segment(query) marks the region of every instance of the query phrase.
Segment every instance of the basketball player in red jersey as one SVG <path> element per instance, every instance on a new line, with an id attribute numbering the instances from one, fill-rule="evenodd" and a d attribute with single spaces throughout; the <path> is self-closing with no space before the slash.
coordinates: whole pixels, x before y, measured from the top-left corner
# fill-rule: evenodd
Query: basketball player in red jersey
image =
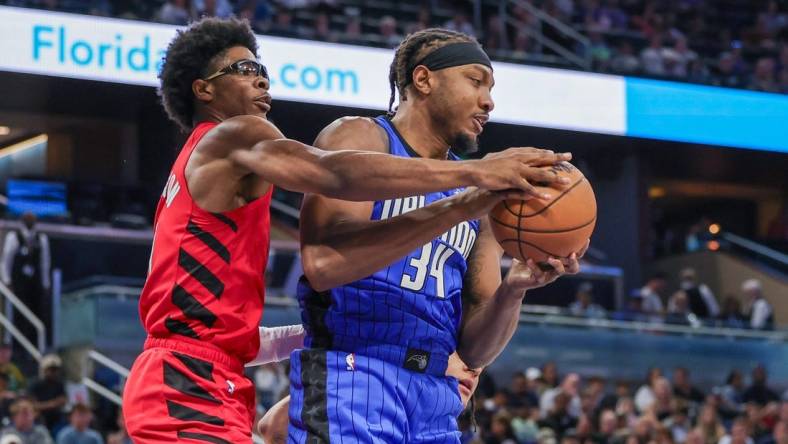
<path id="1" fill-rule="evenodd" d="M 517 197 L 535 193 L 528 181 L 552 181 L 555 177 L 536 167 L 560 160 L 550 151 L 514 148 L 478 161 L 452 162 L 424 159 L 406 159 L 362 151 L 323 151 L 286 138 L 265 116 L 272 106 L 266 69 L 257 61 L 257 41 L 245 21 L 206 19 L 179 33 L 169 47 L 160 73 L 162 102 L 170 118 L 191 134 L 174 163 L 157 208 L 153 244 L 148 277 L 140 299 L 140 317 L 149 336 L 125 386 L 123 406 L 127 428 L 135 443 L 193 442 L 250 443 L 254 408 L 254 388 L 242 372 L 244 364 L 257 356 L 260 343 L 258 328 L 262 315 L 264 295 L 263 273 L 268 255 L 269 235 L 269 205 L 274 184 L 290 190 L 322 194 L 339 199 L 362 200 L 389 198 L 470 185 L 489 190 L 517 190 Z M 457 196 L 451 204 L 472 204 L 488 191 L 476 191 Z M 497 193 L 503 197 L 514 193 L 510 191 Z"/>

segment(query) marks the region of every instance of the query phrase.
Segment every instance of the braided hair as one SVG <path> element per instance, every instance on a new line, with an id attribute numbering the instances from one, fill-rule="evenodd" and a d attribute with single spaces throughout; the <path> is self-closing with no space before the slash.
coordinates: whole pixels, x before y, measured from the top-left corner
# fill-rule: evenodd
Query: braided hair
<path id="1" fill-rule="evenodd" d="M 413 64 L 424 58 L 429 53 L 448 44 L 457 43 L 477 42 L 474 38 L 463 33 L 441 28 L 430 28 L 412 33 L 405 38 L 396 49 L 394 59 L 390 65 L 389 80 L 391 94 L 390 97 L 388 111 L 390 115 L 394 113 L 392 109 L 395 99 L 395 89 L 399 93 L 401 100 L 406 100 L 405 88 L 410 84 L 412 75 L 409 71 Z"/>

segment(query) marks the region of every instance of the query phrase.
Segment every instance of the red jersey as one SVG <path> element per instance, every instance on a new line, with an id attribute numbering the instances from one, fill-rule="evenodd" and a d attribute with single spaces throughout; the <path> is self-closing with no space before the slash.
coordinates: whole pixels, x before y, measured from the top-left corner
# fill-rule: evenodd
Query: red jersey
<path id="1" fill-rule="evenodd" d="M 264 298 L 264 273 L 268 258 L 270 221 L 269 208 L 273 188 L 264 196 L 240 208 L 224 213 L 214 213 L 203 210 L 192 200 L 185 177 L 185 167 L 198 142 L 217 123 L 205 122 L 196 126 L 176 160 L 157 207 L 153 243 L 148 276 L 140 298 L 140 313 L 143 325 L 151 337 L 166 338 L 186 337 L 211 343 L 243 362 L 248 362 L 256 356 L 259 346 L 258 327 L 262 317 Z"/>

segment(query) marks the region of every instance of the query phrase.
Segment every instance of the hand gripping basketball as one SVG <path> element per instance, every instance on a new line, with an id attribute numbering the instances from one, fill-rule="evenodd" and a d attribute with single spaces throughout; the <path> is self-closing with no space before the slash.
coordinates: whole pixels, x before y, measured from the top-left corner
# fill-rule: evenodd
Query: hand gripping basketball
<path id="1" fill-rule="evenodd" d="M 551 194 L 550 199 L 509 200 L 501 201 L 490 213 L 490 222 L 496 238 L 507 254 L 524 262 L 530 259 L 541 266 L 549 267 L 548 258 L 565 259 L 582 248 L 590 237 L 595 227 L 597 208 L 594 194 L 589 182 L 579 170 L 568 162 L 563 162 L 544 168 L 552 171 L 555 175 L 569 179 L 568 184 L 549 187 L 542 183 L 535 187 L 539 192 Z"/>

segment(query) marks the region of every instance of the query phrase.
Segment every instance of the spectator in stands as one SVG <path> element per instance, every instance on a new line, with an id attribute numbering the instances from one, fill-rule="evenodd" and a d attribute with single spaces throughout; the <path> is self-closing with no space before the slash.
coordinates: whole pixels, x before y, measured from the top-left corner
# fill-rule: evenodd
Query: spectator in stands
<path id="1" fill-rule="evenodd" d="M 513 432 L 516 440 L 518 443 L 527 442 L 535 442 L 539 431 L 538 426 L 539 416 L 539 412 L 538 408 L 522 407 L 514 410 L 514 416 L 511 423 Z"/>
<path id="2" fill-rule="evenodd" d="M 64 382 L 61 373 L 62 362 L 59 356 L 52 354 L 48 354 L 43 357 L 41 361 L 40 368 L 41 378 L 30 386 L 30 394 L 36 402 L 35 407 L 40 413 L 44 423 L 50 431 L 54 431 L 59 428 L 64 424 L 63 408 L 67 401 Z"/>
<path id="3" fill-rule="evenodd" d="M 291 10 L 284 8 L 279 8 L 275 15 L 275 19 L 268 31 L 269 34 L 277 36 L 294 38 L 301 37 L 300 29 L 292 23 L 293 16 Z"/>
<path id="4" fill-rule="evenodd" d="M 656 272 L 649 278 L 641 289 L 640 294 L 642 298 L 642 311 L 645 313 L 658 318 L 664 314 L 664 307 L 661 294 L 664 290 L 667 284 L 667 275 L 662 272 Z"/>
<path id="5" fill-rule="evenodd" d="M 11 406 L 17 398 L 17 394 L 13 391 L 9 390 L 9 378 L 6 373 L 0 372 L 0 423 L 6 418 L 10 417 L 10 408 Z"/>
<path id="6" fill-rule="evenodd" d="M 669 432 L 673 442 L 678 443 L 684 443 L 688 434 L 692 428 L 692 424 L 690 418 L 690 410 L 683 402 L 678 402 L 675 407 L 672 414 L 662 423 Z"/>
<path id="7" fill-rule="evenodd" d="M 650 40 L 648 47 L 642 50 L 640 56 L 643 72 L 649 75 L 661 76 L 665 74 L 664 61 L 663 57 L 664 49 L 661 35 L 654 35 Z"/>
<path id="8" fill-rule="evenodd" d="M 686 440 L 684 444 L 717 444 L 717 441 L 713 442 L 708 441 L 704 441 L 704 438 L 701 432 L 696 428 L 688 433 Z"/>
<path id="9" fill-rule="evenodd" d="M 777 394 L 767 386 L 767 379 L 768 377 L 766 369 L 761 365 L 757 365 L 752 372 L 752 383 L 743 393 L 742 398 L 744 403 L 755 403 L 760 406 L 763 406 L 770 402 L 778 401 L 779 399 Z"/>
<path id="10" fill-rule="evenodd" d="M 749 426 L 749 434 L 753 439 L 756 442 L 768 435 L 771 429 L 777 408 L 776 409 L 777 403 L 771 403 L 764 406 L 760 406 L 755 403 L 747 403 L 745 406 L 745 413 L 744 417 L 747 421 Z"/>
<path id="11" fill-rule="evenodd" d="M 56 444 L 104 444 L 102 437 L 96 430 L 90 428 L 90 424 L 93 418 L 93 414 L 91 410 L 87 405 L 78 403 L 73 406 L 69 413 L 69 425 L 64 428 L 59 432 L 56 440 Z"/>
<path id="12" fill-rule="evenodd" d="M 163 23 L 177 25 L 186 25 L 190 19 L 188 0 L 168 0 L 161 6 L 156 15 L 155 20 Z"/>
<path id="13" fill-rule="evenodd" d="M 685 401 L 691 405 L 698 405 L 704 402 L 705 398 L 705 394 L 692 384 L 690 380 L 690 371 L 684 367 L 678 367 L 674 369 L 673 376 L 673 382 L 674 394 L 677 398 Z"/>
<path id="14" fill-rule="evenodd" d="M 633 321 L 637 321 L 637 322 L 649 320 L 649 317 L 643 313 L 643 299 L 641 295 L 640 289 L 634 289 L 630 291 L 629 296 L 625 302 L 626 304 L 623 310 L 614 312 L 611 318 L 615 320 Z"/>
<path id="15" fill-rule="evenodd" d="M 532 42 L 526 30 L 520 30 L 516 33 L 515 37 L 511 55 L 514 59 L 524 60 L 528 58 L 528 56 L 534 52 Z"/>
<path id="16" fill-rule="evenodd" d="M 719 306 L 713 293 L 707 285 L 698 281 L 696 271 L 692 268 L 686 268 L 680 271 L 680 287 L 686 294 L 688 299 L 690 311 L 698 317 L 702 319 L 709 318 L 716 318 L 719 314 Z"/>
<path id="17" fill-rule="evenodd" d="M 632 16 L 631 20 L 633 27 L 642 33 L 646 38 L 650 38 L 653 35 L 661 30 L 661 24 L 662 18 L 657 12 L 657 1 L 652 0 L 643 3 L 643 8 L 641 13 Z"/>
<path id="18" fill-rule="evenodd" d="M 737 416 L 743 412 L 743 394 L 745 389 L 743 376 L 739 370 L 732 370 L 729 374 L 726 380 L 726 384 L 716 388 L 712 391 L 719 397 L 719 411 L 727 420 Z"/>
<path id="19" fill-rule="evenodd" d="M 647 408 L 646 412 L 652 414 L 660 421 L 662 421 L 669 417 L 673 412 L 675 399 L 673 395 L 673 391 L 670 383 L 667 378 L 661 377 L 656 380 L 654 386 L 654 402 Z"/>
<path id="20" fill-rule="evenodd" d="M 757 60 L 752 80 L 749 86 L 750 89 L 766 92 L 779 92 L 779 89 L 775 75 L 776 73 L 775 60 L 770 57 L 762 57 Z"/>
<path id="21" fill-rule="evenodd" d="M 784 444 L 788 443 L 788 421 L 783 420 L 776 423 L 773 428 L 772 433 L 758 441 L 758 444 Z"/>
<path id="22" fill-rule="evenodd" d="M 125 425 L 125 421 L 123 415 L 122 410 L 119 409 L 117 415 L 116 424 L 118 428 L 118 431 L 111 433 L 107 434 L 107 444 L 133 444 L 127 432 Z"/>
<path id="23" fill-rule="evenodd" d="M 18 392 L 24 389 L 26 385 L 26 379 L 18 367 L 12 361 L 13 347 L 8 343 L 0 343 L 0 371 L 8 376 L 8 390 L 15 392 Z"/>
<path id="24" fill-rule="evenodd" d="M 576 294 L 576 299 L 569 307 L 569 312 L 574 316 L 590 318 L 604 318 L 606 313 L 604 309 L 593 301 L 593 285 L 589 282 L 582 282 L 578 288 Z"/>
<path id="25" fill-rule="evenodd" d="M 590 44 L 588 49 L 591 55 L 592 65 L 594 70 L 605 72 L 609 70 L 612 55 L 612 51 L 600 32 L 596 31 L 590 31 L 589 36 Z"/>
<path id="26" fill-rule="evenodd" d="M 577 425 L 577 416 L 570 414 L 570 406 L 573 396 L 566 392 L 559 391 L 554 397 L 549 409 L 543 413 L 543 417 L 538 423 L 540 428 L 548 428 L 554 431 L 555 435 L 560 439 L 566 431 Z"/>
<path id="27" fill-rule="evenodd" d="M 247 20 L 255 31 L 256 32 L 263 32 L 269 27 L 271 16 L 271 10 L 270 6 L 266 0 L 246 0 L 243 5 L 239 10 L 238 17 Z"/>
<path id="28" fill-rule="evenodd" d="M 646 380 L 644 384 L 640 386 L 636 392 L 634 400 L 636 408 L 640 412 L 644 412 L 653 403 L 655 398 L 654 391 L 654 387 L 657 380 L 662 377 L 662 372 L 660 368 L 649 368 Z"/>
<path id="29" fill-rule="evenodd" d="M 551 389 L 557 387 L 559 383 L 559 375 L 557 365 L 554 361 L 549 361 L 542 366 L 541 371 L 541 379 L 544 383 L 545 389 Z"/>
<path id="30" fill-rule="evenodd" d="M 321 41 L 331 42 L 336 41 L 336 37 L 330 28 L 330 18 L 328 13 L 324 11 L 321 11 L 316 14 L 311 35 L 311 39 Z"/>
<path id="31" fill-rule="evenodd" d="M 691 82 L 709 84 L 712 82 L 712 77 L 709 69 L 704 61 L 698 58 L 691 62 L 690 69 L 687 80 Z"/>
<path id="32" fill-rule="evenodd" d="M 356 14 L 357 15 L 350 15 L 347 20 L 345 31 L 341 39 L 343 43 L 362 45 L 366 43 L 362 35 L 362 27 L 360 15 Z"/>
<path id="33" fill-rule="evenodd" d="M 2 437 L 9 435 L 15 435 L 21 438 L 24 444 L 52 444 L 53 442 L 49 431 L 44 427 L 35 423 L 37 415 L 36 409 L 32 400 L 28 398 L 19 398 L 11 407 L 12 424 L 2 430 Z"/>
<path id="34" fill-rule="evenodd" d="M 701 408 L 700 413 L 697 417 L 695 430 L 700 434 L 705 444 L 717 444 L 726 432 L 725 428 L 720 420 L 717 410 L 712 404 L 706 404 Z"/>
<path id="35" fill-rule="evenodd" d="M 192 6 L 195 12 L 195 18 L 210 17 L 229 18 L 234 14 L 233 7 L 229 0 L 193 0 Z"/>
<path id="36" fill-rule="evenodd" d="M 668 77 L 679 78 L 683 78 L 687 76 L 686 67 L 681 65 L 681 56 L 672 48 L 664 48 L 662 53 L 663 67 L 664 70 L 663 75 Z"/>
<path id="37" fill-rule="evenodd" d="M 682 78 L 687 77 L 690 71 L 691 65 L 697 60 L 698 56 L 696 52 L 689 48 L 687 39 L 682 37 L 675 40 L 673 50 L 676 54 L 677 62 L 674 72 L 675 75 Z"/>
<path id="38" fill-rule="evenodd" d="M 654 435 L 655 429 L 658 422 L 653 415 L 644 415 L 638 418 L 632 431 L 633 432 L 627 441 L 627 444 L 631 443 L 630 439 L 635 438 L 632 442 L 643 443 L 647 443 L 652 442 L 652 438 Z"/>
<path id="39" fill-rule="evenodd" d="M 51 302 L 49 297 L 51 264 L 49 243 L 47 235 L 37 230 L 36 225 L 36 217 L 32 212 L 27 212 L 22 215 L 22 226 L 18 229 L 9 231 L 5 238 L 2 257 L 0 265 L 0 278 L 32 312 L 42 320 L 49 331 L 51 330 Z M 29 338 L 34 338 L 36 333 L 25 319 L 21 320 L 17 319 L 15 323 L 23 334 Z"/>
<path id="40" fill-rule="evenodd" d="M 432 21 L 431 9 L 426 5 L 422 5 L 419 10 L 417 20 L 407 25 L 406 30 L 407 34 L 422 30 L 427 29 L 433 26 Z"/>
<path id="41" fill-rule="evenodd" d="M 379 26 L 379 31 L 381 40 L 384 46 L 390 48 L 396 48 L 402 40 L 402 36 L 397 32 L 397 22 L 395 18 L 389 15 L 386 15 L 380 19 Z"/>
<path id="42" fill-rule="evenodd" d="M 446 22 L 443 27 L 450 30 L 463 33 L 476 38 L 476 32 L 473 26 L 468 19 L 468 13 L 463 5 L 457 5 L 454 9 L 454 13 L 451 19 Z"/>
<path id="43" fill-rule="evenodd" d="M 719 57 L 717 64 L 717 69 L 712 79 L 712 84 L 719 86 L 735 88 L 740 88 L 744 87 L 746 83 L 744 74 L 742 70 L 738 69 L 734 55 L 730 52 L 723 52 Z"/>
<path id="44" fill-rule="evenodd" d="M 738 299 L 733 296 L 729 295 L 724 298 L 722 311 L 718 319 L 723 327 L 730 328 L 744 328 L 746 324 L 741 308 L 741 304 Z"/>
<path id="45" fill-rule="evenodd" d="M 546 417 L 552 413 L 558 413 L 563 414 L 565 409 L 567 414 L 575 419 L 579 418 L 582 410 L 581 400 L 579 395 L 580 381 L 580 376 L 575 373 L 569 373 L 563 380 L 559 386 L 551 389 L 547 390 L 541 395 L 539 405 L 542 418 Z M 555 410 L 556 399 L 559 395 L 563 395 L 567 396 L 567 405 Z"/>
<path id="46" fill-rule="evenodd" d="M 625 429 L 631 429 L 636 425 L 638 418 L 638 411 L 632 398 L 620 398 L 617 403 L 615 411 L 618 418 L 620 428 Z"/>
<path id="47" fill-rule="evenodd" d="M 498 50 L 509 50 L 509 38 L 507 32 L 507 28 L 504 24 L 500 16 L 496 14 L 492 14 L 487 21 L 487 26 L 484 32 L 484 38 L 482 43 L 485 50 L 489 53 Z"/>
<path id="48" fill-rule="evenodd" d="M 610 64 L 610 69 L 614 72 L 624 74 L 632 74 L 638 72 L 640 69 L 640 60 L 634 55 L 634 51 L 630 42 L 622 40 L 618 45 Z"/>
<path id="49" fill-rule="evenodd" d="M 748 421 L 744 418 L 737 418 L 733 423 L 730 433 L 722 437 L 718 443 L 719 444 L 754 444 L 754 441 L 750 435 Z"/>
<path id="50" fill-rule="evenodd" d="M 748 302 L 745 311 L 745 316 L 748 321 L 749 327 L 756 330 L 771 329 L 774 325 L 774 314 L 772 306 L 763 296 L 761 282 L 757 279 L 748 279 L 742 283 L 741 290 Z"/>
<path id="51" fill-rule="evenodd" d="M 505 413 L 497 413 L 492 419 L 489 436 L 485 440 L 485 444 L 517 444 L 514 437 L 514 433 L 511 426 L 511 417 Z"/>
<path id="52" fill-rule="evenodd" d="M 529 380 L 524 372 L 518 372 L 520 371 L 514 373 L 511 381 L 509 403 L 507 407 L 514 409 L 522 407 L 539 407 L 539 396 L 535 393 L 533 380 Z"/>
<path id="53" fill-rule="evenodd" d="M 679 290 L 673 294 L 668 303 L 668 309 L 665 318 L 665 322 L 669 324 L 691 326 L 699 326 L 700 322 L 695 314 L 690 310 L 688 294 L 683 290 Z"/>
<path id="54" fill-rule="evenodd" d="M 612 441 L 614 435 L 618 429 L 618 419 L 615 412 L 612 410 L 606 409 L 601 412 L 598 419 L 597 433 L 592 440 L 593 442 L 602 443 L 607 443 Z"/>

